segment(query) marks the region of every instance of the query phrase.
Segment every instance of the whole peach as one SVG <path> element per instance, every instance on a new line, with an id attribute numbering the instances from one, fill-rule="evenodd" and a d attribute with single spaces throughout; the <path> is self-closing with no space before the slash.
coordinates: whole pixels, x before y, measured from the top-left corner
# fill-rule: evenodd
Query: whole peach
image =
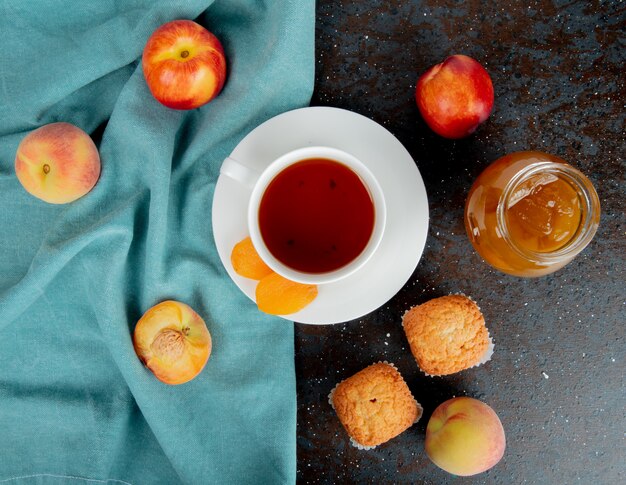
<path id="1" fill-rule="evenodd" d="M 66 122 L 58 122 L 42 126 L 27 135 L 18 146 L 15 162 L 15 169 L 18 180 L 29 193 L 40 199 L 53 204 L 61 204 L 71 202 L 88 193 L 95 185 L 100 175 L 101 164 L 98 150 L 89 135 L 79 128 Z"/>
<path id="2" fill-rule="evenodd" d="M 170 108 L 184 110 L 196 108 L 207 103 L 219 94 L 225 82 L 226 74 L 226 62 L 223 48 L 217 37 L 200 25 L 190 20 L 176 20 L 162 25 L 151 35 L 143 51 L 142 62 L 145 79 L 152 94 L 162 104 Z"/>
<path id="3" fill-rule="evenodd" d="M 427 425 L 425 445 L 427 455 L 438 467 L 452 474 L 462 476 L 471 476 L 485 471 L 496 465 L 502 457 L 506 446 L 505 434 L 501 423 L 498 417 L 491 407 L 481 401 L 467 397 L 458 397 L 447 401 L 438 406 L 432 415 Z"/>
<path id="4" fill-rule="evenodd" d="M 208 360 L 212 347 L 212 339 L 204 321 L 190 306 L 177 301 L 169 300 L 160 303 L 147 310 L 136 325 L 133 336 L 133 342 L 135 350 L 138 356 L 159 380 L 167 384 L 175 385 L 187 382 L 194 378 L 201 372 Z"/>
<path id="5" fill-rule="evenodd" d="M 416 102 L 423 118 L 430 128 L 441 136 L 452 139 L 462 138 L 474 132 L 480 124 L 488 118 L 492 110 L 494 102 L 494 92 L 491 79 L 487 71 L 475 60 L 465 55 L 452 55 L 443 62 L 428 69 L 419 79 L 416 87 L 415 96 Z"/>

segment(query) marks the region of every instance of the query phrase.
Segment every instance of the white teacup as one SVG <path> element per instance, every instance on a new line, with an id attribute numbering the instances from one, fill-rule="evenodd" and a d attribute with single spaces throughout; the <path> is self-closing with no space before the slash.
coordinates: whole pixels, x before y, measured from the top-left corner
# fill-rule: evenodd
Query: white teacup
<path id="1" fill-rule="evenodd" d="M 260 173 L 229 157 L 223 163 L 220 172 L 252 189 L 248 207 L 248 229 L 253 244 L 262 260 L 275 272 L 292 281 L 319 285 L 338 281 L 352 274 L 364 265 L 376 251 L 382 239 L 386 221 L 386 206 L 382 190 L 377 180 L 367 167 L 355 157 L 343 151 L 328 147 L 317 146 L 297 149 L 287 153 L 275 160 Z M 301 161 L 315 158 L 330 159 L 347 167 L 358 176 L 370 194 L 374 208 L 374 225 L 368 242 L 360 254 L 347 264 L 335 270 L 323 273 L 308 273 L 296 270 L 284 264 L 271 253 L 263 239 L 259 226 L 259 207 L 265 191 L 274 178 L 286 168 Z"/>

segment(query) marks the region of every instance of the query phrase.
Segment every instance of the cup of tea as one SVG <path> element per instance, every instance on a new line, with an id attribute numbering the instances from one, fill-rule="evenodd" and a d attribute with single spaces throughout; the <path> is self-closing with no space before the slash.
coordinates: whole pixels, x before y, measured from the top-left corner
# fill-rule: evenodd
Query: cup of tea
<path id="1" fill-rule="evenodd" d="M 247 219 L 250 237 L 259 255 L 272 270 L 290 280 L 310 284 L 324 284 L 338 281 L 352 274 L 364 265 L 376 251 L 383 237 L 386 219 L 386 205 L 381 187 L 369 169 L 353 155 L 331 147 L 316 146 L 297 149 L 283 155 L 274 161 L 260 173 L 229 157 L 223 163 L 220 172 L 251 188 Z"/>

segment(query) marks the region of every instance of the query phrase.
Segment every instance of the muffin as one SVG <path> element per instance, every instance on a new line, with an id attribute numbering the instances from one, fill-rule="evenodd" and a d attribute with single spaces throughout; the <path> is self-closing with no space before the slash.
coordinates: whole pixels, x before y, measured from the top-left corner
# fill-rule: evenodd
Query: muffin
<path id="1" fill-rule="evenodd" d="M 482 314 L 476 303 L 466 296 L 457 294 L 433 299 L 421 305 L 412 308 L 403 316 L 403 326 L 413 354 L 419 367 L 427 374 L 433 376 L 449 375 L 481 364 L 489 360 L 493 351 L 493 345 Z"/>
<path id="2" fill-rule="evenodd" d="M 364 369 L 338 384 L 329 396 L 329 401 L 335 410 L 340 421 L 350 437 L 352 444 L 362 449 L 370 449 L 397 436 L 419 420 L 422 414 L 422 409 L 413 396 L 398 370 L 392 365 L 386 362 L 379 362 Z"/>

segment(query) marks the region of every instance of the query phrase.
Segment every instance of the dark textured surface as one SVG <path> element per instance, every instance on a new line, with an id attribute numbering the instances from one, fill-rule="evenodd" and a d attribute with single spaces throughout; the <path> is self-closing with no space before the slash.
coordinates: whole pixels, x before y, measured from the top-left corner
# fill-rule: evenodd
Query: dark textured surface
<path id="1" fill-rule="evenodd" d="M 300 483 L 389 483 L 624 484 L 625 360 L 624 325 L 626 321 L 625 254 L 624 105 L 626 90 L 624 82 L 626 7 L 623 2 L 553 1 L 536 2 L 319 0 L 317 6 L 317 75 L 313 104 L 346 108 L 368 116 L 392 131 L 413 155 L 425 181 L 430 205 L 430 227 L 425 252 L 411 279 L 393 299 L 377 311 L 359 320 L 329 327 L 296 325 L 296 359 L 298 383 L 298 476 Z M 464 199 L 475 177 L 491 162 L 506 153 L 526 149 L 543 150 L 566 159 L 587 174 L 598 188 L 603 210 L 600 228 L 591 245 L 562 271 L 539 279 L 521 279 L 500 274 L 481 261 L 466 237 L 462 219 Z M 490 363 L 446 378 L 427 378 L 417 370 L 399 321 L 406 308 L 457 290 L 473 296 L 481 305 L 497 349 Z M 422 420 L 402 435 L 370 452 L 352 448 L 327 400 L 327 393 L 340 381 L 373 362 L 385 359 L 396 364 L 425 410 Z M 457 395 L 469 395 L 489 403 L 500 416 L 507 434 L 507 449 L 503 460 L 491 471 L 463 481 L 446 474 L 431 464 L 424 452 L 424 430 L 431 413 L 438 404 Z M 417 76 L 456 52 L 473 56 L 487 68 L 494 82 L 496 98 L 493 116 L 472 136 L 459 142 L 447 141 L 431 133 L 419 116 L 413 96 Z"/>

